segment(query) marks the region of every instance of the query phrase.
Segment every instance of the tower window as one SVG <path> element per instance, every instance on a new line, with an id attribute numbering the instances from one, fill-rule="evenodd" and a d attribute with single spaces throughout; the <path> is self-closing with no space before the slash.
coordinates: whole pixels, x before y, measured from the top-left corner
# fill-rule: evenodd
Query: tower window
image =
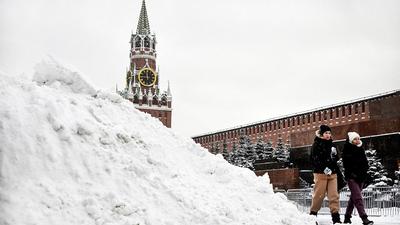
<path id="1" fill-rule="evenodd" d="M 135 41 L 135 47 L 141 47 L 141 38 L 139 37 L 137 37 Z"/>
<path id="2" fill-rule="evenodd" d="M 363 101 L 361 104 L 362 111 L 364 114 L 365 110 L 365 103 Z"/>
<path id="3" fill-rule="evenodd" d="M 149 48 L 150 46 L 150 41 L 148 37 L 145 37 L 144 42 L 144 47 Z"/>

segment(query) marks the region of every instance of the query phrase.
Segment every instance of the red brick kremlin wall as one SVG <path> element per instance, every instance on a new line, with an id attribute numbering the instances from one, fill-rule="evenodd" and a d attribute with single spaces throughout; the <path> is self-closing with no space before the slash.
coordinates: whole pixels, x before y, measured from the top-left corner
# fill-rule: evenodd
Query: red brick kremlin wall
<path id="1" fill-rule="evenodd" d="M 400 91 L 396 90 L 391 92 L 334 105 L 287 116 L 255 123 L 221 131 L 197 136 L 192 138 L 197 142 L 207 149 L 211 149 L 212 145 L 219 144 L 220 148 L 224 142 L 227 144 L 228 151 L 230 151 L 234 142 L 238 142 L 241 133 L 250 137 L 255 143 L 258 138 L 262 138 L 266 141 L 269 140 L 275 145 L 280 136 L 284 142 L 290 142 L 292 147 L 311 145 L 317 130 L 320 124 L 326 124 L 332 127 L 335 140 L 346 138 L 346 133 L 351 130 L 359 132 L 361 136 L 376 135 L 400 131 Z"/>

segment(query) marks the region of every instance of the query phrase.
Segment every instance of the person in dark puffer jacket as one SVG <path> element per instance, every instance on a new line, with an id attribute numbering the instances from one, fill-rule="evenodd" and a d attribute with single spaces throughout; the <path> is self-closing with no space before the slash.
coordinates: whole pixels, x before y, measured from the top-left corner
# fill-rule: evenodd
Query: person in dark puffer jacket
<path id="1" fill-rule="evenodd" d="M 337 165 L 338 157 L 337 152 L 332 140 L 331 131 L 330 127 L 322 124 L 316 132 L 316 136 L 313 143 L 310 156 L 311 163 L 313 167 L 314 184 L 314 189 L 312 202 L 310 210 L 310 215 L 314 215 L 316 216 L 322 205 L 323 200 L 326 194 L 328 195 L 329 205 L 333 224 L 341 223 L 339 212 L 339 196 L 337 188 L 337 172 L 339 169 Z"/>
<path id="2" fill-rule="evenodd" d="M 365 181 L 367 178 L 367 172 L 369 167 L 367 158 L 358 133 L 354 132 L 349 132 L 348 137 L 344 146 L 342 156 L 345 173 L 345 178 L 348 184 L 351 193 L 346 210 L 344 223 L 351 223 L 351 215 L 353 211 L 354 207 L 356 207 L 359 215 L 362 220 L 364 225 L 372 225 L 374 222 L 369 220 L 367 214 L 365 213 L 363 201 L 361 192 Z"/>

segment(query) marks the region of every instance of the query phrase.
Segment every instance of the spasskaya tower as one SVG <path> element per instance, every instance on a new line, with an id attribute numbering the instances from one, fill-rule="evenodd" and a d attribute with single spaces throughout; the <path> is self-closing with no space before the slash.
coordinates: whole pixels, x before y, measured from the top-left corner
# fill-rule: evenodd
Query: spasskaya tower
<path id="1" fill-rule="evenodd" d="M 167 91 L 161 92 L 159 84 L 160 76 L 159 70 L 157 66 L 156 59 L 157 54 L 156 49 L 156 45 L 157 43 L 155 35 L 150 33 L 150 27 L 146 7 L 145 0 L 143 0 L 136 32 L 131 34 L 130 43 L 130 65 L 126 72 L 126 86 L 123 91 L 118 91 L 120 95 L 129 100 L 141 111 L 148 113 L 157 118 L 167 127 L 171 127 L 172 105 L 172 96 L 168 81 Z"/>

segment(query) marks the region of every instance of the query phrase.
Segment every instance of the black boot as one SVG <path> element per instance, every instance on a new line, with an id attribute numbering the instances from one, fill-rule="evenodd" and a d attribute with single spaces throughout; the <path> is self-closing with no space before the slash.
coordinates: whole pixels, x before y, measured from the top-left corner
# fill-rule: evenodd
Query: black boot
<path id="1" fill-rule="evenodd" d="M 361 218 L 363 222 L 363 225 L 372 225 L 375 223 L 373 221 L 369 220 L 367 216 L 364 216 Z"/>
<path id="2" fill-rule="evenodd" d="M 351 224 L 352 223 L 351 220 L 351 215 L 345 215 L 344 220 L 344 222 L 342 223 L 347 224 Z"/>
<path id="3" fill-rule="evenodd" d="M 332 220 L 333 224 L 341 224 L 342 222 L 340 220 L 340 216 L 338 212 L 334 213 L 332 213 L 331 216 L 332 216 Z"/>

